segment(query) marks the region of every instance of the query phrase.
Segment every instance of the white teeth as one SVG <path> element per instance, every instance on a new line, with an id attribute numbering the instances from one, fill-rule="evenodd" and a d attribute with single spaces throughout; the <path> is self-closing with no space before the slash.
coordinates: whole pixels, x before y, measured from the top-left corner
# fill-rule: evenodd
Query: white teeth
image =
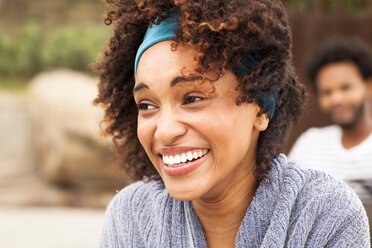
<path id="1" fill-rule="evenodd" d="M 168 156 L 163 156 L 163 161 L 166 165 L 167 164 L 169 163 L 169 159 Z"/>
<path id="2" fill-rule="evenodd" d="M 197 159 L 203 156 L 208 153 L 208 149 L 203 149 L 205 150 L 194 151 L 193 153 L 191 152 L 184 153 L 178 154 L 174 156 L 171 155 L 167 156 L 163 156 L 163 162 L 169 166 L 176 167 L 183 165 L 185 165 L 187 161 L 191 161 L 195 159 Z"/>
<path id="3" fill-rule="evenodd" d="M 168 159 L 168 164 L 172 165 L 174 163 L 174 159 L 173 156 L 169 156 Z"/>
<path id="4" fill-rule="evenodd" d="M 174 163 L 178 163 L 177 164 L 181 162 L 181 160 L 180 155 L 176 154 L 178 155 L 175 155 L 174 159 Z"/>
<path id="5" fill-rule="evenodd" d="M 187 161 L 187 158 L 185 154 L 183 152 L 181 155 L 181 162 L 183 163 Z"/>
<path id="6" fill-rule="evenodd" d="M 197 152 L 193 152 L 193 158 L 196 159 L 198 158 L 198 153 Z"/>
<path id="7" fill-rule="evenodd" d="M 189 161 L 193 160 L 193 156 L 191 152 L 187 152 L 187 158 Z"/>

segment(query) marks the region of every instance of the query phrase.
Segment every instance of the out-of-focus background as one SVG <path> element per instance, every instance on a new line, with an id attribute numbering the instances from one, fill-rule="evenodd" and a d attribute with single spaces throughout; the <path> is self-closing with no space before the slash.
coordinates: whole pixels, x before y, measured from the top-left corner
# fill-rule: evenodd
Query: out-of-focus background
<path id="1" fill-rule="evenodd" d="M 105 4 L 99 0 L 0 0 L 0 243 L 0 247 L 97 247 L 105 207 L 116 192 L 130 182 L 124 172 L 113 166 L 112 140 L 99 138 L 99 123 L 103 115 L 102 110 L 91 105 L 96 93 L 97 76 L 88 65 L 99 59 L 102 48 L 111 34 L 111 27 L 106 27 L 103 22 Z M 304 60 L 309 50 L 323 40 L 336 35 L 358 36 L 372 45 L 372 0 L 285 0 L 293 31 L 293 43 L 294 61 L 300 80 L 302 77 Z M 327 125 L 327 121 L 317 108 L 315 100 L 310 90 L 310 97 L 305 114 L 295 128 L 285 148 L 286 153 L 297 137 L 309 127 Z"/>
<path id="2" fill-rule="evenodd" d="M 99 138 L 99 123 L 103 116 L 103 111 L 98 107 L 93 107 L 92 102 L 97 93 L 97 76 L 88 65 L 99 59 L 102 48 L 111 35 L 111 30 L 103 22 L 105 6 L 101 0 L 0 0 L 0 247 L 29 247 L 42 248 L 77 247 L 97 247 L 104 214 L 104 209 L 117 190 L 122 188 L 130 182 L 123 172 L 112 166 L 113 156 L 111 139 Z"/>

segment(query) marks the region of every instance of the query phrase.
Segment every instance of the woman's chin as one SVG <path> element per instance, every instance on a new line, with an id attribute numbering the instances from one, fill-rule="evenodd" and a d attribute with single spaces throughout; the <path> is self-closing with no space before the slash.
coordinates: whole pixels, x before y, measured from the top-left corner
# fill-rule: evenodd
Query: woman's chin
<path id="1" fill-rule="evenodd" d="M 192 201 L 197 199 L 201 197 L 200 194 L 200 189 L 196 191 L 195 190 L 196 187 L 192 189 L 186 188 L 173 187 L 165 185 L 168 192 L 172 197 L 178 200 L 183 201 Z"/>

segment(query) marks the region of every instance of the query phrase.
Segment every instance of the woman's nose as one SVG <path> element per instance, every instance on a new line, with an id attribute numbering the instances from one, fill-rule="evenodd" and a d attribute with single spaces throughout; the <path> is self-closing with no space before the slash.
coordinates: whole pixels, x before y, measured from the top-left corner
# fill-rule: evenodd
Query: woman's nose
<path id="1" fill-rule="evenodd" d="M 182 121 L 182 115 L 173 109 L 162 109 L 159 117 L 157 121 L 157 125 L 154 137 L 161 145 L 166 146 L 174 145 L 182 136 L 186 134 L 187 130 L 186 125 Z"/>

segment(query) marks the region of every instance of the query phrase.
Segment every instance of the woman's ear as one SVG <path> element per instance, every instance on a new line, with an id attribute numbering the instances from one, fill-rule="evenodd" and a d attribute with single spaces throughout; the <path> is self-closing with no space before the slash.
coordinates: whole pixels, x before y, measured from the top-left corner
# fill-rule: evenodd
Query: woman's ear
<path id="1" fill-rule="evenodd" d="M 269 118 L 267 114 L 266 113 L 262 113 L 260 108 L 257 104 L 258 110 L 256 113 L 256 117 L 254 123 L 254 128 L 259 131 L 265 131 L 267 129 L 269 122 Z"/>

